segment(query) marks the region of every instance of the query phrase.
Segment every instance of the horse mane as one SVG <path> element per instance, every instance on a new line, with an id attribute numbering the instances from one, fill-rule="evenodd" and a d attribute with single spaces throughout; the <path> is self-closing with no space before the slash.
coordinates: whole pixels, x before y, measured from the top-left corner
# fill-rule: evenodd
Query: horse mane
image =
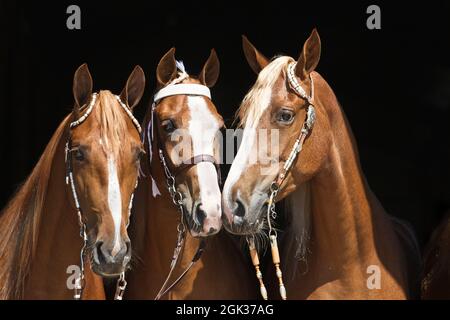
<path id="1" fill-rule="evenodd" d="M 16 299 L 21 298 L 26 276 L 28 275 L 36 249 L 40 222 L 47 194 L 48 185 L 54 158 L 61 140 L 65 137 L 71 116 L 69 115 L 61 123 L 47 145 L 37 164 L 30 175 L 7 205 L 0 216 L 0 299 Z"/>

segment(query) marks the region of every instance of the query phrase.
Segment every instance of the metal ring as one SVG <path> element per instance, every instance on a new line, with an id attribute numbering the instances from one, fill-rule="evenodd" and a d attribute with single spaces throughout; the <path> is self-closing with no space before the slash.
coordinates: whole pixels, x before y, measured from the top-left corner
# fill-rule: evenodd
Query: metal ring
<path id="1" fill-rule="evenodd" d="M 185 226 L 181 221 L 177 226 L 177 231 L 180 233 L 184 233 L 185 231 Z"/>
<path id="2" fill-rule="evenodd" d="M 277 233 L 275 229 L 271 229 L 269 232 L 269 236 L 273 236 L 272 235 L 276 237 L 277 237 Z"/>
<path id="3" fill-rule="evenodd" d="M 181 193 L 182 192 L 176 191 L 175 190 L 173 198 L 173 202 L 177 205 L 179 205 L 183 203 L 182 200 L 183 202 L 183 197 Z"/>
<path id="4" fill-rule="evenodd" d="M 280 187 L 276 182 L 272 182 L 272 184 L 270 186 L 270 190 L 272 193 L 277 192 L 278 192 Z"/>

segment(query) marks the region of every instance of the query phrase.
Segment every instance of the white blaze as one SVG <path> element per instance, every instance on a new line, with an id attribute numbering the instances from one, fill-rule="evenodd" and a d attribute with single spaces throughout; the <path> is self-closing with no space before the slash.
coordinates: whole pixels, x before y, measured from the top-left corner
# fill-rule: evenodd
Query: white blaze
<path id="1" fill-rule="evenodd" d="M 254 153 L 256 149 L 254 147 L 256 139 L 257 128 L 260 118 L 255 119 L 248 119 L 243 130 L 242 140 L 237 153 L 234 159 L 224 185 L 223 192 L 224 202 L 226 211 L 233 210 L 231 206 L 233 202 L 231 192 L 234 185 L 239 179 L 249 164 L 250 156 L 253 157 L 252 161 L 256 155 L 258 161 L 257 153 Z M 271 88 L 267 87 L 261 94 L 259 107 L 263 110 L 267 109 L 270 104 L 272 92 Z M 259 114 L 263 114 L 262 110 Z"/>
<path id="2" fill-rule="evenodd" d="M 122 203 L 120 186 L 118 178 L 117 170 L 117 166 L 115 161 L 112 157 L 108 157 L 108 203 L 109 207 L 112 217 L 114 225 L 114 245 L 112 251 L 112 256 L 115 256 L 120 250 L 120 231 L 122 215 Z"/>
<path id="3" fill-rule="evenodd" d="M 200 96 L 188 96 L 188 104 L 191 118 L 189 122 L 188 130 L 192 140 L 193 148 L 192 157 L 203 154 L 214 156 L 214 140 L 219 129 L 219 124 L 217 120 L 210 111 L 204 97 Z M 216 168 L 211 162 L 202 162 L 196 165 L 199 183 L 200 197 L 202 204 L 202 208 L 208 215 L 208 217 L 214 217 L 213 213 L 217 214 L 216 218 L 221 216 L 221 195 L 218 183 L 218 178 Z"/>

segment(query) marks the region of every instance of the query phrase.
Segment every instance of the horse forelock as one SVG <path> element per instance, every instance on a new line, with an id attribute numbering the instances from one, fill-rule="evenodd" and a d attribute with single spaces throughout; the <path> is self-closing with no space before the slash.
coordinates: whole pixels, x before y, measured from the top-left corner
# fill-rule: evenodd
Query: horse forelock
<path id="1" fill-rule="evenodd" d="M 96 122 L 94 128 L 99 130 L 99 134 L 102 141 L 102 148 L 105 154 L 111 154 L 116 158 L 118 157 L 122 150 L 124 150 L 124 145 L 128 140 L 129 134 L 127 122 L 129 120 L 127 115 L 119 104 L 116 98 L 110 91 L 103 90 L 99 92 L 98 101 L 94 107 L 93 115 Z"/>
<path id="2" fill-rule="evenodd" d="M 295 61 L 292 57 L 285 56 L 277 57 L 263 69 L 261 70 L 255 83 L 253 86 L 244 98 L 236 114 L 236 118 L 240 127 L 247 127 L 245 126 L 255 127 L 258 123 L 262 115 L 269 105 L 267 100 L 270 99 L 271 92 L 276 82 L 283 73 L 289 63 Z"/>

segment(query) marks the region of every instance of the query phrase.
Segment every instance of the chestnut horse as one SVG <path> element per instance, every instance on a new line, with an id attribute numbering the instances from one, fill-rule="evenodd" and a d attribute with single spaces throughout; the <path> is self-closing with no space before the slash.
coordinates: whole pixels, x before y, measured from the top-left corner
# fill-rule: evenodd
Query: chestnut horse
<path id="1" fill-rule="evenodd" d="M 141 163 L 144 174 L 136 191 L 133 217 L 130 227 L 130 235 L 137 260 L 129 273 L 125 297 L 129 299 L 246 299 L 257 297 L 256 287 L 249 266 L 239 246 L 225 233 L 221 232 L 221 194 L 219 186 L 220 172 L 217 167 L 220 160 L 220 141 L 218 137 L 224 121 L 211 100 L 209 88 L 216 83 L 219 73 L 219 61 L 213 49 L 198 78 L 187 74 L 182 63 L 176 61 L 174 55 L 176 49 L 172 48 L 163 56 L 157 67 L 157 91 L 152 108 L 147 112 L 143 126 L 146 130 L 144 139 L 146 152 L 149 158 Z M 190 232 L 181 233 L 176 231 L 185 228 Z M 178 254 L 173 252 L 176 245 Z M 186 147 L 177 150 L 182 144 Z M 185 239 L 182 245 L 179 238 Z"/>
<path id="2" fill-rule="evenodd" d="M 232 233 L 249 236 L 264 233 L 269 228 L 275 237 L 274 223 L 278 223 L 278 231 L 282 231 L 280 256 L 283 273 L 277 272 L 278 279 L 283 280 L 289 299 L 401 299 L 412 297 L 415 287 L 412 280 L 417 278 L 420 256 L 414 235 L 403 223 L 391 219 L 370 189 L 361 169 L 356 143 L 346 118 L 332 90 L 323 77 L 314 71 L 319 61 L 321 48 L 319 34 L 314 30 L 306 42 L 297 61 L 288 56 L 281 56 L 269 61 L 243 36 L 244 53 L 251 67 L 258 75 L 257 81 L 243 100 L 238 113 L 241 124 L 244 128 L 242 141 L 223 188 L 223 208 L 226 219 L 225 228 Z M 276 217 L 272 205 L 273 198 L 276 202 L 286 198 L 287 211 L 282 225 L 278 220 L 270 221 Z M 257 142 L 263 138 L 256 134 L 268 131 L 277 143 L 263 148 Z M 280 297 L 273 287 L 269 292 L 269 298 Z M 274 280 L 274 274 L 266 275 L 265 281 Z M 249 155 L 258 155 L 257 161 L 252 161 Z M 263 156 L 267 157 L 267 164 L 259 161 Z M 272 272 L 275 268 L 271 266 L 268 270 Z"/>
<path id="3" fill-rule="evenodd" d="M 424 268 L 422 284 L 422 299 L 450 299 L 450 214 L 448 213 L 439 226 L 434 232 L 428 245 L 424 257 Z"/>
<path id="4" fill-rule="evenodd" d="M 130 259 L 130 243 L 126 228 L 129 218 L 129 207 L 138 177 L 139 158 L 142 152 L 138 123 L 132 115 L 132 108 L 140 101 L 145 85 L 145 79 L 141 68 L 137 66 L 130 76 L 120 96 L 114 96 L 109 90 L 92 94 L 92 79 L 85 63 L 74 74 L 73 91 L 75 102 L 73 110 L 60 124 L 30 176 L 5 208 L 0 220 L 0 299 L 70 299 L 74 296 L 72 290 L 75 285 L 80 285 L 76 298 L 91 299 L 105 299 L 102 276 L 109 277 L 123 274 Z M 78 268 L 76 278 L 70 274 Z M 85 262 L 86 266 L 83 274 L 81 267 Z"/>

